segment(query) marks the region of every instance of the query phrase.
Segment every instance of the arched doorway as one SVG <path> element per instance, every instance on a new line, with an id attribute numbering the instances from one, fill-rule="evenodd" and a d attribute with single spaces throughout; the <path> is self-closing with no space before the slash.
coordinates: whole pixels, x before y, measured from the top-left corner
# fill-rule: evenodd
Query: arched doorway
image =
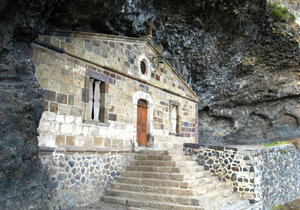
<path id="1" fill-rule="evenodd" d="M 138 146 L 147 146 L 147 112 L 148 110 L 147 101 L 143 100 L 144 99 L 139 99 L 137 105 L 137 138 Z"/>

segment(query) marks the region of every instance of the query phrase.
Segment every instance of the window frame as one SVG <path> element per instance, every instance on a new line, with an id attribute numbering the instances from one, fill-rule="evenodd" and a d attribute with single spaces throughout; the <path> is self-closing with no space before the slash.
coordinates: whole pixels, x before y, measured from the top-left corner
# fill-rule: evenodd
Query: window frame
<path id="1" fill-rule="evenodd" d="M 108 91 L 109 84 L 106 82 L 90 76 L 86 76 L 86 88 L 85 93 L 86 91 L 86 96 L 85 96 L 87 100 L 85 101 L 86 105 L 84 119 L 84 123 L 87 124 L 94 124 L 106 126 L 108 125 L 108 108 L 106 107 L 106 103 Z M 91 119 L 90 114 L 90 107 L 91 109 L 90 100 L 90 93 L 94 94 L 96 92 L 90 90 L 91 86 L 91 80 L 93 80 L 93 86 L 95 81 L 99 82 L 99 92 L 100 96 L 99 103 L 99 111 L 98 120 Z M 94 107 L 94 104 L 92 104 L 92 107 Z"/>
<path id="2" fill-rule="evenodd" d="M 170 122 L 169 125 L 170 123 L 169 127 L 170 125 L 169 134 L 171 135 L 180 136 L 181 129 L 180 128 L 181 121 L 180 112 L 180 103 L 176 101 L 170 100 L 169 103 L 169 118 Z M 173 107 L 176 107 L 176 114 L 177 112 L 176 119 L 176 131 L 174 134 L 173 129 L 172 117 L 173 113 Z"/>

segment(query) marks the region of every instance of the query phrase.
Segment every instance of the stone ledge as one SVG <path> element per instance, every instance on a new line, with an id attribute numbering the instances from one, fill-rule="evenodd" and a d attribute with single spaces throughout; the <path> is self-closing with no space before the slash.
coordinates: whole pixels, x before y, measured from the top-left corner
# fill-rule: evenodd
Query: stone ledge
<path id="1" fill-rule="evenodd" d="M 224 149 L 237 151 L 239 149 L 236 147 L 220 146 L 208 145 L 204 145 L 193 143 L 184 143 L 183 146 L 186 147 L 192 148 L 195 149 L 199 149 L 201 147 L 211 149 L 220 150 L 224 150 Z"/>
<path id="2" fill-rule="evenodd" d="M 71 154 L 76 153 L 95 153 L 106 154 L 104 153 L 117 154 L 134 153 L 136 153 L 130 150 L 114 150 L 106 148 L 101 148 L 83 147 L 79 147 L 81 148 L 75 147 L 40 147 L 40 155 L 46 155 L 50 153 L 67 153 Z"/>

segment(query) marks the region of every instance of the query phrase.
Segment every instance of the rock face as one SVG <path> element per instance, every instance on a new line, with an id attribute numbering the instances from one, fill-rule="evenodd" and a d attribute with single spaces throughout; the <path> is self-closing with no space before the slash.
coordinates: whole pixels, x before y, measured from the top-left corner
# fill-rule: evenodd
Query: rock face
<path id="1" fill-rule="evenodd" d="M 62 6 L 58 4 L 60 0 L 51 1 L 47 0 L 2 0 L 0 6 L 0 135 L 0 206 L 16 209 L 38 208 L 48 209 L 51 189 L 48 184 L 48 177 L 41 169 L 38 156 L 37 129 L 42 110 L 42 92 L 33 75 L 34 68 L 28 54 L 31 42 L 41 32 L 53 6 L 56 10 L 47 26 L 51 27 L 137 36 L 145 35 L 148 20 L 153 19 L 153 40 L 164 54 L 187 80 L 192 74 L 192 84 L 199 97 L 199 112 L 200 142 L 212 144 L 253 143 L 283 139 L 300 135 L 299 64 L 300 60 L 299 43 L 293 33 L 282 33 L 278 25 L 269 20 L 268 12 L 265 0 L 236 0 L 232 1 L 214 0 L 190 0 L 188 4 L 178 0 L 140 0 L 106 1 L 102 0 L 84 1 L 78 0 L 70 1 Z"/>
<path id="2" fill-rule="evenodd" d="M 37 129 L 43 107 L 42 100 L 42 91 L 34 76 L 34 67 L 29 55 L 30 43 L 41 31 L 45 21 L 50 13 L 52 6 L 58 1 L 49 1 L 45 0 L 39 1 L 32 0 L 20 1 L 2 1 L 0 7 L 0 136 L 0 203 L 1 209 L 48 209 L 51 201 L 51 188 L 47 174 L 41 168 L 40 161 L 38 156 Z"/>
<path id="3" fill-rule="evenodd" d="M 145 36 L 148 19 L 153 19 L 153 40 L 159 48 L 163 48 L 164 55 L 178 70 L 187 81 L 192 74 L 192 85 L 199 97 L 199 138 L 201 143 L 214 144 L 248 144 L 279 140 L 289 138 L 300 135 L 299 121 L 299 63 L 300 59 L 299 44 L 295 35 L 287 30 L 281 30 L 282 25 L 273 23 L 268 14 L 268 8 L 265 0 L 246 1 L 233 1 L 211 0 L 207 1 L 191 0 L 188 5 L 184 1 L 158 0 L 148 1 L 144 0 L 112 2 L 97 0 L 90 4 L 82 5 L 81 1 L 74 1 L 69 5 L 63 8 L 59 8 L 57 15 L 51 18 L 50 26 L 79 30 L 85 30 L 134 36 Z M 90 8 L 101 8 L 93 11 L 90 15 L 85 12 Z M 171 54 L 176 56 L 171 58 Z"/>

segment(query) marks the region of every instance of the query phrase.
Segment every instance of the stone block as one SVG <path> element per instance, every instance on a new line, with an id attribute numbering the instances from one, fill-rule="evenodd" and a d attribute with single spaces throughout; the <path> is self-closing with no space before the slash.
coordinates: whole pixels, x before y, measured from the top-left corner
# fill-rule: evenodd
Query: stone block
<path id="1" fill-rule="evenodd" d="M 71 107 L 70 111 L 70 115 L 77 116 L 79 117 L 82 116 L 83 110 L 82 108 L 76 107 L 72 106 L 74 107 Z"/>
<path id="2" fill-rule="evenodd" d="M 60 84 L 57 82 L 53 80 L 49 80 L 48 83 L 48 87 L 49 89 L 57 92 L 60 91 Z"/>
<path id="3" fill-rule="evenodd" d="M 44 90 L 44 95 L 43 96 L 45 100 L 52 101 L 56 101 L 56 92 L 49 90 Z"/>
<path id="4" fill-rule="evenodd" d="M 82 136 L 77 136 L 75 140 L 75 146 L 83 146 L 85 142 L 86 137 Z"/>
<path id="5" fill-rule="evenodd" d="M 58 103 L 67 104 L 67 95 L 62 93 L 57 93 L 57 101 Z"/>
<path id="6" fill-rule="evenodd" d="M 68 95 L 68 105 L 74 105 L 74 96 L 72 95 Z"/>
<path id="7" fill-rule="evenodd" d="M 88 100 L 89 96 L 89 89 L 87 88 L 82 88 L 82 101 L 86 103 L 88 103 L 88 102 L 89 98 Z"/>
<path id="8" fill-rule="evenodd" d="M 45 53 L 39 52 L 38 55 L 39 61 L 42 63 L 47 63 L 48 61 L 49 55 Z"/>
<path id="9" fill-rule="evenodd" d="M 73 126 L 72 130 L 73 128 L 72 134 L 75 135 L 82 135 L 82 125 L 78 126 L 73 125 Z"/>
<path id="10" fill-rule="evenodd" d="M 61 127 L 61 133 L 64 134 L 71 134 L 72 132 L 72 125 L 70 124 L 62 124 Z"/>
<path id="11" fill-rule="evenodd" d="M 83 127 L 82 131 L 83 135 L 84 136 L 88 136 L 89 134 L 89 127 Z"/>
<path id="12" fill-rule="evenodd" d="M 73 79 L 72 75 L 66 74 L 68 75 L 64 74 L 63 79 L 63 83 L 68 85 L 72 85 L 73 83 Z"/>
<path id="13" fill-rule="evenodd" d="M 66 146 L 75 146 L 75 137 L 73 136 L 67 136 L 66 139 Z"/>
<path id="14" fill-rule="evenodd" d="M 110 148 L 111 146 L 111 140 L 107 138 L 105 138 L 104 141 L 104 146 Z"/>
<path id="15" fill-rule="evenodd" d="M 56 121 L 59 123 L 64 123 L 65 121 L 64 115 L 57 115 L 56 117 Z"/>
<path id="16" fill-rule="evenodd" d="M 82 96 L 82 88 L 77 88 L 79 87 L 72 86 L 71 92 L 70 93 L 75 96 Z"/>
<path id="17" fill-rule="evenodd" d="M 51 79 L 57 82 L 62 84 L 64 81 L 63 82 L 64 78 L 64 75 L 60 72 L 58 72 L 54 71 L 51 75 Z"/>
<path id="18" fill-rule="evenodd" d="M 47 100 L 43 100 L 43 107 L 44 105 L 43 111 L 49 111 L 49 102 Z"/>
<path id="19" fill-rule="evenodd" d="M 70 113 L 70 106 L 61 104 L 59 104 L 58 107 L 58 113 L 61 114 L 69 115 Z"/>
<path id="20" fill-rule="evenodd" d="M 72 87 L 73 86 L 69 85 L 63 83 L 60 83 L 60 92 L 62 92 L 66 94 L 71 94 Z"/>
<path id="21" fill-rule="evenodd" d="M 42 79 L 38 78 L 38 81 L 41 86 L 43 89 L 47 89 L 48 87 L 48 80 L 46 79 Z"/>
<path id="22" fill-rule="evenodd" d="M 62 46 L 61 45 L 61 41 L 59 39 L 52 37 L 51 38 L 51 39 L 50 43 L 55 46 L 58 47 Z"/>
<path id="23" fill-rule="evenodd" d="M 99 137 L 94 137 L 94 146 L 103 146 L 103 138 Z"/>
<path id="24" fill-rule="evenodd" d="M 77 75 L 73 77 L 73 80 L 72 84 L 77 87 L 81 88 L 85 86 L 85 77 L 80 75 Z"/>
<path id="25" fill-rule="evenodd" d="M 109 116 L 109 118 L 108 119 L 112 121 L 116 121 L 117 119 L 117 115 L 115 114 L 110 113 Z"/>
<path id="26" fill-rule="evenodd" d="M 63 135 L 58 135 L 57 137 L 56 135 L 55 144 L 57 146 L 64 146 L 65 144 L 65 136 Z"/>
<path id="27" fill-rule="evenodd" d="M 50 112 L 52 112 L 57 113 L 58 111 L 58 104 L 53 102 L 50 102 L 50 107 L 49 108 Z"/>
<path id="28" fill-rule="evenodd" d="M 119 149 L 123 148 L 123 140 L 117 139 L 113 139 L 111 143 L 111 147 L 116 148 L 121 148 Z"/>
<path id="29" fill-rule="evenodd" d="M 67 116 L 65 116 L 65 122 L 68 123 L 73 123 L 74 121 L 74 117 L 69 115 Z"/>

